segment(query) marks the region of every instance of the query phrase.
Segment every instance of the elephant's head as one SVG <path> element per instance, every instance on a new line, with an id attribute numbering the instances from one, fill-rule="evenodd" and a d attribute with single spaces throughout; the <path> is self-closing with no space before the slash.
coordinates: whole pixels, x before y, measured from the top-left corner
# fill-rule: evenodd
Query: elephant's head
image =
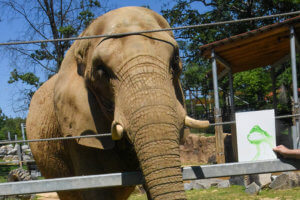
<path id="1" fill-rule="evenodd" d="M 135 34 L 118 37 L 110 37 L 76 41 L 67 54 L 62 66 L 60 73 L 69 73 L 70 67 L 77 70 L 73 75 L 84 82 L 84 86 L 75 88 L 78 92 L 83 88 L 87 88 L 95 100 L 100 113 L 105 116 L 102 120 L 106 121 L 110 126 L 113 139 L 118 140 L 123 137 L 129 140 L 133 145 L 146 181 L 146 185 L 153 199 L 185 199 L 180 165 L 179 148 L 180 133 L 183 132 L 184 125 L 192 127 L 206 127 L 210 124 L 206 121 L 201 122 L 187 117 L 184 107 L 184 98 L 179 79 L 182 68 L 177 44 L 171 31 L 151 33 Z M 145 8 L 129 7 L 112 11 L 98 18 L 80 36 L 121 33 L 156 29 L 169 28 L 167 21 L 156 13 Z M 69 65 L 75 60 L 74 65 Z M 64 79 L 58 84 L 63 84 Z"/>

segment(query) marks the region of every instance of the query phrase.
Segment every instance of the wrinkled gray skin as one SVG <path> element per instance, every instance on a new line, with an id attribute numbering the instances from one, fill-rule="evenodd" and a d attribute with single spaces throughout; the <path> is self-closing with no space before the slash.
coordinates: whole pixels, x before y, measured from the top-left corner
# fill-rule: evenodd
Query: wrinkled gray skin
<path id="1" fill-rule="evenodd" d="M 37 91 L 32 100 L 27 121 L 27 134 L 29 139 L 70 136 L 112 132 L 115 143 L 109 138 L 95 138 L 66 141 L 57 141 L 31 144 L 34 157 L 43 175 L 48 178 L 131 171 L 141 170 L 146 180 L 146 187 L 149 199 L 186 199 L 183 187 L 179 149 L 180 134 L 183 130 L 186 114 L 184 108 L 184 99 L 179 81 L 181 66 L 178 50 L 178 46 L 171 32 L 157 32 L 111 38 L 102 38 L 76 41 L 68 51 L 63 61 L 60 71 L 48 81 Z M 169 28 L 168 23 L 158 14 L 145 8 L 127 7 L 112 11 L 96 19 L 80 36 L 129 32 L 165 28 Z M 127 199 L 134 187 L 124 187 L 65 192 L 59 192 L 59 197 L 64 200 L 119 199 Z"/>

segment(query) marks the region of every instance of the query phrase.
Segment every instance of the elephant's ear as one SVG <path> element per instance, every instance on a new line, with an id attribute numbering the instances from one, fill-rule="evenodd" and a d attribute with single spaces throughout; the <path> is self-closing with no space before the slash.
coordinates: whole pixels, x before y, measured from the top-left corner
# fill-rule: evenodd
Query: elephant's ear
<path id="1" fill-rule="evenodd" d="M 176 53 L 171 63 L 173 72 L 174 79 L 173 77 L 173 83 L 177 100 L 179 101 L 181 105 L 185 108 L 185 104 L 183 91 L 181 86 L 179 77 L 180 77 L 182 70 L 182 63 L 179 57 L 179 52 L 178 54 Z"/>
<path id="2" fill-rule="evenodd" d="M 178 56 L 172 63 L 173 66 L 172 66 L 174 73 L 173 83 L 175 91 L 175 94 L 178 101 L 181 105 L 180 106 L 184 108 L 185 111 L 186 109 L 186 108 L 182 86 L 181 86 L 179 77 L 181 73 L 182 69 L 182 64 L 178 54 Z M 183 128 L 185 129 L 180 130 L 180 144 L 184 144 L 190 132 L 191 131 L 187 128 Z"/>
<path id="3" fill-rule="evenodd" d="M 99 106 L 95 98 L 91 92 L 86 88 L 83 77 L 78 75 L 76 69 L 77 67 L 74 60 L 73 66 L 71 66 L 68 71 L 60 72 L 55 87 L 54 95 L 54 99 L 56 114 L 58 121 L 62 134 L 66 137 L 70 136 L 74 136 L 91 135 L 101 133 L 106 133 L 110 132 L 110 122 L 101 114 Z M 112 141 L 111 137 L 94 137 L 92 138 L 87 138 L 77 139 L 78 143 L 85 146 L 102 149 L 111 149 L 114 145 L 114 141 Z"/>
<path id="4" fill-rule="evenodd" d="M 88 52 L 91 46 L 91 41 L 87 39 L 83 40 L 78 40 L 73 44 L 74 46 L 74 56 L 76 60 L 77 64 L 77 72 L 80 76 L 84 76 L 85 75 L 87 60 Z M 85 35 L 85 32 L 83 32 L 83 33 L 78 36 L 81 37 Z"/>

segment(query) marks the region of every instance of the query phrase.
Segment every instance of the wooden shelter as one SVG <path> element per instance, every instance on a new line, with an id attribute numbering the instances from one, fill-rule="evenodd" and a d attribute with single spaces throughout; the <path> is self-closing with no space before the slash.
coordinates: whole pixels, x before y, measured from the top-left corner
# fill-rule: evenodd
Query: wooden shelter
<path id="1" fill-rule="evenodd" d="M 293 88 L 294 106 L 294 114 L 299 114 L 299 107 L 296 62 L 296 45 L 298 49 L 300 49 L 299 40 L 296 39 L 300 37 L 300 16 L 298 16 L 287 20 L 234 36 L 218 41 L 204 45 L 199 47 L 202 56 L 212 61 L 212 70 L 214 90 L 215 109 L 214 107 L 215 122 L 217 123 L 222 121 L 219 103 L 218 89 L 218 80 L 226 75 L 229 75 L 231 113 L 235 113 L 234 108 L 234 95 L 232 74 L 235 73 L 249 70 L 260 67 L 271 66 L 272 68 L 271 72 L 273 83 L 273 94 L 275 90 L 274 68 L 290 58 L 292 67 Z M 216 137 L 216 151 L 217 162 L 221 163 L 225 161 L 224 156 L 224 147 L 222 126 L 220 125 L 215 127 Z M 299 138 L 300 127 L 298 119 L 294 118 L 296 129 L 294 145 L 295 148 L 299 148 L 300 143 Z M 237 159 L 236 138 L 235 131 L 233 131 L 232 134 L 235 159 Z M 276 105 L 276 95 L 273 95 L 274 102 Z M 231 130 L 235 130 L 235 126 L 234 124 Z M 232 116 L 232 120 L 234 120 L 234 116 Z"/>

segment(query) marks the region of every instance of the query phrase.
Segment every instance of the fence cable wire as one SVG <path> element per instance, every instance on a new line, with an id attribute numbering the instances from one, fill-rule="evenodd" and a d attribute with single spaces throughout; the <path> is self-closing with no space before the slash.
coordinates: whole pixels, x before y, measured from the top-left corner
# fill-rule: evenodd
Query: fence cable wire
<path id="1" fill-rule="evenodd" d="M 186 29 L 193 28 L 200 28 L 214 26 L 227 24 L 231 24 L 243 22 L 255 20 L 269 19 L 270 18 L 287 16 L 292 15 L 300 14 L 300 11 L 290 12 L 265 16 L 248 18 L 243 19 L 233 20 L 218 22 L 209 23 L 193 25 L 177 27 L 172 28 L 158 29 L 142 31 L 122 33 L 110 34 L 106 34 L 90 36 L 78 37 L 67 38 L 55 39 L 44 40 L 26 41 L 0 43 L 0 46 L 14 45 L 27 44 L 42 43 L 49 42 L 53 42 L 68 41 L 75 40 L 92 39 L 104 37 L 118 37 L 145 33 L 149 33 L 167 31 Z M 111 133 L 104 133 L 106 134 L 87 135 L 81 136 L 63 137 L 39 139 L 27 140 L 22 140 L 10 141 L 0 142 L 0 145 L 7 144 L 21 143 L 28 142 L 37 142 L 48 141 L 63 140 L 76 139 L 85 138 L 100 137 L 111 136 Z M 234 121 L 230 121 L 228 122 L 215 123 L 209 124 L 212 126 L 230 124 L 237 123 Z M 300 115 L 288 115 L 286 116 L 279 116 L 274 118 L 284 118 L 291 117 L 300 116 Z"/>
<path id="2" fill-rule="evenodd" d="M 131 32 L 122 33 L 108 34 L 96 35 L 92 36 L 76 37 L 67 38 L 53 39 L 43 40 L 25 41 L 0 43 L 0 46 L 16 45 L 27 44 L 41 43 L 54 42 L 70 41 L 75 40 L 92 39 L 106 37 L 120 37 L 124 36 L 141 34 L 146 33 L 160 32 L 167 31 L 186 29 L 195 28 L 199 28 L 215 26 L 221 25 L 238 23 L 243 22 L 256 20 L 260 20 L 278 17 L 288 16 L 293 15 L 300 14 L 300 9 L 299 11 L 277 14 L 265 16 L 256 17 L 248 18 L 233 20 L 226 21 L 216 22 L 201 24 L 192 25 L 176 27 L 172 28 L 158 29 L 141 31 Z"/>
<path id="3" fill-rule="evenodd" d="M 294 114 L 290 115 L 285 115 L 279 116 L 275 116 L 275 119 L 280 119 L 294 117 L 299 117 L 300 115 L 300 114 Z M 227 122 L 213 123 L 210 124 L 210 126 L 225 125 L 230 124 L 234 124 L 237 122 L 235 121 L 229 121 Z"/>
<path id="4" fill-rule="evenodd" d="M 87 138 L 102 137 L 106 137 L 111 136 L 111 133 L 104 133 L 104 134 L 86 135 L 81 136 L 63 137 L 50 138 L 40 139 L 24 140 L 6 141 L 0 142 L 0 145 L 11 144 L 21 143 L 32 142 L 42 142 L 49 141 L 66 140 L 74 139 Z M 291 115 L 275 116 L 275 119 L 289 118 L 292 117 L 299 117 L 300 115 L 300 114 L 293 114 Z M 224 125 L 229 124 L 234 124 L 237 122 L 235 121 L 227 121 L 229 122 L 211 123 L 210 126 Z"/>
<path id="5" fill-rule="evenodd" d="M 80 136 L 64 137 L 48 138 L 40 139 L 24 140 L 20 140 L 10 141 L 0 142 L 0 145 L 7 144 L 26 143 L 24 142 L 39 142 L 52 141 L 63 140 L 78 139 L 85 138 L 102 137 L 106 137 L 111 136 L 111 133 L 105 133 L 103 134 L 87 135 Z"/>

